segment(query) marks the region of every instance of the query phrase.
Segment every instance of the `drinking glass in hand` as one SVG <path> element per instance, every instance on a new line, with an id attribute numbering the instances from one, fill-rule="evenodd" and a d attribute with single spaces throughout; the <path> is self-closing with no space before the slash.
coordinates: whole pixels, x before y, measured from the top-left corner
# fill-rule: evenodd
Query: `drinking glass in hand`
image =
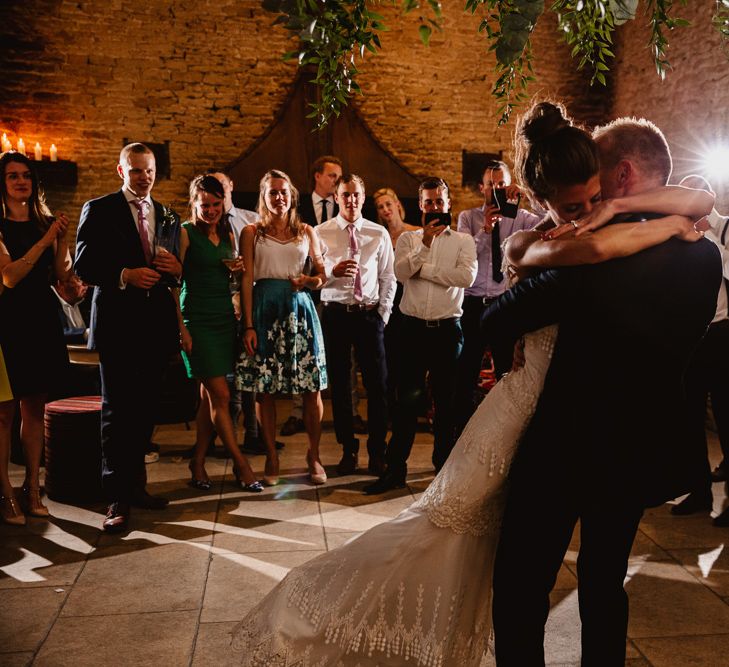
<path id="1" fill-rule="evenodd" d="M 350 250 L 348 254 L 350 256 L 347 258 L 355 262 L 356 262 L 357 266 L 352 269 L 348 270 L 348 272 L 344 279 L 344 284 L 345 288 L 350 289 L 354 289 L 355 282 L 355 278 L 356 274 L 359 269 L 359 265 L 361 257 L 361 253 L 359 250 L 355 251 Z"/>
<path id="2" fill-rule="evenodd" d="M 241 272 L 235 269 L 239 259 L 235 251 L 231 246 L 222 251 L 225 252 L 221 258 L 222 263 L 225 265 L 229 272 L 229 290 L 231 294 L 235 294 L 239 292 L 241 288 Z"/>

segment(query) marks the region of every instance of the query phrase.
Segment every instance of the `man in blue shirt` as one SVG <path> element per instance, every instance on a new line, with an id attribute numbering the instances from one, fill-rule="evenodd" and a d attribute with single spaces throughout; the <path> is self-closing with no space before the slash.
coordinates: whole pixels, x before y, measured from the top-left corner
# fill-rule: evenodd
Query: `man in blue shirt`
<path id="1" fill-rule="evenodd" d="M 464 347 L 459 360 L 456 403 L 458 413 L 456 419 L 456 437 L 460 434 L 474 411 L 474 395 L 480 372 L 484 352 L 479 329 L 482 314 L 491 303 L 508 288 L 508 282 L 502 272 L 501 243 L 516 231 L 531 229 L 540 221 L 540 217 L 521 208 L 517 210 L 515 217 L 507 217 L 501 212 L 495 198 L 494 191 L 498 189 L 505 199 L 511 202 L 520 198 L 520 191 L 515 185 L 511 185 L 511 174 L 505 162 L 493 160 L 485 166 L 479 189 L 485 201 L 481 206 L 462 211 L 458 218 L 457 230 L 472 236 L 476 244 L 478 267 L 476 281 L 465 292 L 461 322 L 464 338 Z M 497 377 L 501 376 L 511 368 L 513 349 L 509 346 L 493 346 L 491 351 Z"/>

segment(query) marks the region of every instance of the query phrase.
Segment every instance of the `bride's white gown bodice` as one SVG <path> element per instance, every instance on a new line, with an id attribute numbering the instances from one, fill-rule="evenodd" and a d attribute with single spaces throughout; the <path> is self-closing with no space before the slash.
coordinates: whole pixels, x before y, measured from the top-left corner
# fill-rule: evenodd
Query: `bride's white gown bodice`
<path id="1" fill-rule="evenodd" d="M 494 557 L 506 492 L 506 476 L 520 438 L 536 407 L 556 339 L 556 325 L 525 336 L 525 367 L 503 378 L 484 399 L 458 441 L 447 462 L 421 498 L 394 519 L 377 526 L 335 550 L 322 555 L 292 571 L 233 631 L 233 644 L 240 652 L 241 664 L 253 667 L 377 667 L 409 665 L 427 667 L 477 667 L 486 649 L 490 631 L 491 583 Z"/>

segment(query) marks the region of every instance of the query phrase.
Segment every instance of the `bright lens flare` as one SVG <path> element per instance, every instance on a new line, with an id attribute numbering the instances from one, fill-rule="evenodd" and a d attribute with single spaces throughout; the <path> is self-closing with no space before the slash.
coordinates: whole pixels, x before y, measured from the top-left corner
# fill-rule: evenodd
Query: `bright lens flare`
<path id="1" fill-rule="evenodd" d="M 703 162 L 703 170 L 705 175 L 710 182 L 725 182 L 729 181 L 729 146 L 717 146 L 709 151 L 705 156 Z"/>

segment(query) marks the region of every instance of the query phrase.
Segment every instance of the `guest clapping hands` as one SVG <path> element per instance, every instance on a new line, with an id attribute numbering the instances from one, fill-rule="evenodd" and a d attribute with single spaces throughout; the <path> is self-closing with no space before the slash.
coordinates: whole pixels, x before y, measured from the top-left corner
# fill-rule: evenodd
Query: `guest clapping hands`
<path id="1" fill-rule="evenodd" d="M 2 214 L 0 221 L 0 268 L 4 290 L 0 297 L 0 341 L 14 398 L 0 403 L 0 511 L 4 521 L 16 525 L 25 525 L 25 514 L 46 518 L 50 514 L 41 499 L 39 473 L 43 442 L 43 422 L 45 401 L 55 379 L 62 374 L 67 358 L 60 321 L 58 317 L 55 298 L 50 285 L 52 272 L 56 279 L 65 280 L 70 272 L 71 262 L 66 237 L 69 221 L 63 214 L 54 219 L 45 203 L 41 188 L 29 159 L 20 153 L 7 152 L 0 159 Z M 10 432 L 17 403 L 22 417 L 21 436 L 26 462 L 26 472 L 18 506 L 8 476 Z"/>

